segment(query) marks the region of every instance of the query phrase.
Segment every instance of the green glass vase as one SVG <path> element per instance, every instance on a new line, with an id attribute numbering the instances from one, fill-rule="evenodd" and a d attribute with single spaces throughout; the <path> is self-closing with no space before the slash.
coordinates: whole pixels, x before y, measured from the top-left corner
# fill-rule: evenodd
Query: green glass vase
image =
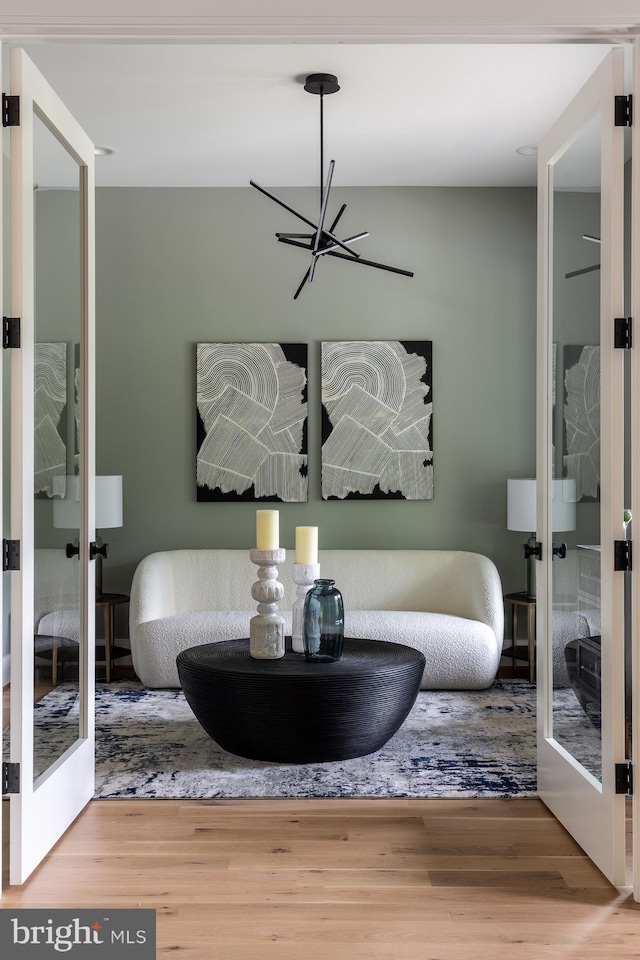
<path id="1" fill-rule="evenodd" d="M 305 657 L 307 661 L 318 662 L 330 662 L 340 660 L 342 654 L 344 637 L 344 612 L 342 595 L 332 579 L 315 579 L 313 588 L 306 593 L 303 616 L 303 637 Z"/>

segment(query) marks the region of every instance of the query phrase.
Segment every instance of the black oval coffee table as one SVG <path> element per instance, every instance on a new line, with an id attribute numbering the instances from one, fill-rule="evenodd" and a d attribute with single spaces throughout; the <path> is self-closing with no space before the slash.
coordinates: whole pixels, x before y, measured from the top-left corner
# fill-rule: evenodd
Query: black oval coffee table
<path id="1" fill-rule="evenodd" d="M 308 663 L 301 654 L 293 653 L 287 637 L 285 657 L 277 660 L 261 660 L 250 658 L 248 638 L 191 647 L 177 655 L 177 668 L 185 697 L 202 727 L 224 750 L 249 759 L 287 763 L 327 762 L 363 756 L 379 750 L 400 727 L 415 702 L 426 662 L 422 652 L 397 643 L 345 638 L 343 658 L 335 663 Z"/>

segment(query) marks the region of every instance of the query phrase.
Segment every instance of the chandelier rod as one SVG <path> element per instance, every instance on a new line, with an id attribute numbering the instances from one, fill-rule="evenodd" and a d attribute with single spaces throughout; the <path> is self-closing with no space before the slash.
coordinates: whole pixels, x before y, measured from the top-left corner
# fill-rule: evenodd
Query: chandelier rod
<path id="1" fill-rule="evenodd" d="M 319 179 L 320 195 L 320 207 L 322 208 L 323 201 L 324 179 L 324 133 L 323 110 L 323 105 L 324 95 L 323 88 L 321 85 L 320 92 L 320 175 Z"/>

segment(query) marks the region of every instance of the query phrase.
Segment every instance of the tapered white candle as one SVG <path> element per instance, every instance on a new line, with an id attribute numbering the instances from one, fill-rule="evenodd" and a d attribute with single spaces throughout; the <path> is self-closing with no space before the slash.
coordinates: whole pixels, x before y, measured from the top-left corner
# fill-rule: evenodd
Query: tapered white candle
<path id="1" fill-rule="evenodd" d="M 295 561 L 297 564 L 304 565 L 316 564 L 318 561 L 318 527 L 310 526 L 301 526 L 295 528 L 295 550 L 296 548 Z"/>
<path id="2" fill-rule="evenodd" d="M 276 510 L 256 510 L 256 549 L 261 550 L 275 550 L 279 549 L 279 512 Z"/>

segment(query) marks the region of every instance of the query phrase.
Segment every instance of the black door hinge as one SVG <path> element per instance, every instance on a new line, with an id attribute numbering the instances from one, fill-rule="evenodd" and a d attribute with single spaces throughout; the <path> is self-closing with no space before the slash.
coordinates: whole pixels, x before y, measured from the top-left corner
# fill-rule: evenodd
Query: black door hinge
<path id="1" fill-rule="evenodd" d="M 614 347 L 617 349 L 630 349 L 632 346 L 632 317 L 614 318 Z"/>
<path id="2" fill-rule="evenodd" d="M 633 764 L 629 761 L 615 764 L 615 794 L 633 795 Z"/>
<path id="3" fill-rule="evenodd" d="M 2 762 L 2 796 L 20 793 L 20 763 Z"/>
<path id="4" fill-rule="evenodd" d="M 20 98 L 16 95 L 8 95 L 3 93 L 2 98 L 2 121 L 3 127 L 14 127 L 20 125 Z"/>
<path id="5" fill-rule="evenodd" d="M 12 349 L 21 347 L 21 322 L 19 317 L 4 317 L 3 318 L 3 349 Z"/>
<path id="6" fill-rule="evenodd" d="M 614 543 L 614 570 L 628 572 L 632 570 L 632 540 L 616 540 Z"/>
<path id="7" fill-rule="evenodd" d="M 13 540 L 3 539 L 3 571 L 16 571 L 20 570 L 20 540 Z"/>
<path id="8" fill-rule="evenodd" d="M 632 95 L 615 96 L 615 107 L 614 111 L 615 117 L 615 127 L 630 127 L 632 124 Z"/>

